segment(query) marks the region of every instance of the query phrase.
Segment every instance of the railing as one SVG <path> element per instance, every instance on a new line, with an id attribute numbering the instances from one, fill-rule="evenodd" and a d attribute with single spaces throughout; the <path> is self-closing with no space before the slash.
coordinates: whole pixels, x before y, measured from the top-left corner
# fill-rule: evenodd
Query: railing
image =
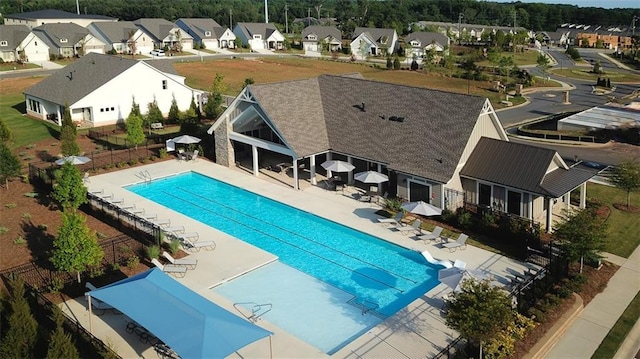
<path id="1" fill-rule="evenodd" d="M 260 304 L 253 302 L 239 302 L 233 304 L 234 308 L 247 319 L 253 322 L 257 322 L 264 315 L 272 310 L 273 305 L 270 303 Z M 243 309 L 248 306 L 252 307 L 251 308 L 250 313 L 246 313 Z"/>

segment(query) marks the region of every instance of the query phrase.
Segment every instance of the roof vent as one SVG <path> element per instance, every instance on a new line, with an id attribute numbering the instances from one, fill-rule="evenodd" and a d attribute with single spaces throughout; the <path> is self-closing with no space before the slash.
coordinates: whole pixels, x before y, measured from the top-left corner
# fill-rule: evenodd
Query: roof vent
<path id="1" fill-rule="evenodd" d="M 398 122 L 402 122 L 404 121 L 404 117 L 396 116 L 390 116 L 389 119 L 389 121 Z"/>
<path id="2" fill-rule="evenodd" d="M 362 102 L 361 105 L 360 110 L 361 108 L 361 111 L 365 112 L 365 102 Z"/>

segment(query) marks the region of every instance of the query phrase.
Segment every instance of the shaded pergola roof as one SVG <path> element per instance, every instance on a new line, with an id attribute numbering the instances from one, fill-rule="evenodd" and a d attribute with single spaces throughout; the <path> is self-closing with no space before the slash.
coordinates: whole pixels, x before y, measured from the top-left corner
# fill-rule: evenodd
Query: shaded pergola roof
<path id="1" fill-rule="evenodd" d="M 155 268 L 90 292 L 90 296 L 98 299 L 112 306 L 142 326 L 166 344 L 182 358 L 224 358 L 251 343 L 271 335 L 272 333 L 235 315 L 189 289 L 158 269 Z"/>

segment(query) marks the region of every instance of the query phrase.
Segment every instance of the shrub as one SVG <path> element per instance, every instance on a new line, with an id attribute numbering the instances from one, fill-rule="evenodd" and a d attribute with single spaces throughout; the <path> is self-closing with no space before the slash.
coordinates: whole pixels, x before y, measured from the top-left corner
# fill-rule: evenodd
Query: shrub
<path id="1" fill-rule="evenodd" d="M 59 293 L 64 287 L 64 280 L 59 277 L 54 277 L 51 281 L 48 286 L 48 291 L 51 293 Z"/>
<path id="2" fill-rule="evenodd" d="M 180 250 L 180 248 L 181 244 L 179 240 L 175 239 L 172 239 L 168 244 L 169 250 L 172 255 L 173 255 L 177 254 Z"/>
<path id="3" fill-rule="evenodd" d="M 120 162 L 116 164 L 116 167 L 119 168 L 123 168 L 127 166 L 127 162 L 123 162 L 125 161 L 121 162 Z"/>
<path id="4" fill-rule="evenodd" d="M 24 220 L 29 220 L 31 219 L 31 215 L 28 213 L 23 213 L 22 218 Z"/>
<path id="5" fill-rule="evenodd" d="M 167 152 L 166 148 L 161 148 L 159 151 L 159 157 L 162 158 L 166 158 L 168 156 L 168 152 Z"/>
<path id="6" fill-rule="evenodd" d="M 127 163 L 131 166 L 135 166 L 134 165 L 138 164 L 138 160 L 137 159 L 133 159 L 131 160 Z"/>
<path id="7" fill-rule="evenodd" d="M 161 250 L 159 246 L 155 245 L 147 247 L 146 248 L 146 253 L 148 257 L 148 258 L 153 259 L 157 258 L 160 256 L 160 252 Z"/>
<path id="8" fill-rule="evenodd" d="M 17 204 L 15 203 L 8 203 L 4 205 L 6 206 L 5 207 L 10 209 L 12 208 L 16 208 L 17 206 Z"/>
<path id="9" fill-rule="evenodd" d="M 441 217 L 442 221 L 443 221 L 450 224 L 454 224 L 456 220 L 456 214 L 452 211 L 448 209 L 444 209 L 441 214 Z"/>
<path id="10" fill-rule="evenodd" d="M 19 245 L 25 244 L 26 242 L 26 240 L 21 236 L 20 236 L 13 240 L 14 244 Z"/>
<path id="11" fill-rule="evenodd" d="M 462 228 L 466 229 L 470 227 L 472 223 L 471 213 L 470 213 L 463 208 L 458 208 L 456 212 L 458 225 Z"/>
<path id="12" fill-rule="evenodd" d="M 96 265 L 98 266 L 90 266 L 88 270 L 90 279 L 91 278 L 96 278 L 102 276 L 104 273 L 105 272 L 103 267 L 100 265 Z"/>
<path id="13" fill-rule="evenodd" d="M 0 226 L 0 235 L 6 234 L 9 230 L 8 228 L 4 226 Z"/>
<path id="14" fill-rule="evenodd" d="M 98 239 L 106 239 L 107 237 L 107 235 L 101 232 L 97 232 L 96 235 Z"/>
<path id="15" fill-rule="evenodd" d="M 128 268 L 132 269 L 136 268 L 139 264 L 140 263 L 140 259 L 138 256 L 134 255 L 127 258 L 126 265 Z"/>
<path id="16" fill-rule="evenodd" d="M 39 224 L 38 227 L 39 230 L 43 231 L 47 231 L 48 227 L 46 224 Z"/>
<path id="17" fill-rule="evenodd" d="M 401 207 L 402 203 L 400 199 L 396 198 L 389 198 L 386 202 L 389 209 L 395 212 L 397 212 L 401 210 Z"/>
<path id="18" fill-rule="evenodd" d="M 24 195 L 25 197 L 34 198 L 38 196 L 38 193 L 36 192 L 26 192 L 28 193 L 24 193 Z"/>

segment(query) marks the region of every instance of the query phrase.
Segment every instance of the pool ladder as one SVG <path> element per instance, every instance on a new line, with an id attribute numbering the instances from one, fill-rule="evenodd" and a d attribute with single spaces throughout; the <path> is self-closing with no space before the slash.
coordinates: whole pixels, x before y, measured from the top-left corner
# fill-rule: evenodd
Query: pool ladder
<path id="1" fill-rule="evenodd" d="M 145 181 L 145 183 L 150 183 L 152 180 L 152 178 L 148 170 L 144 170 L 146 171 L 141 171 L 135 176 Z"/>
<path id="2" fill-rule="evenodd" d="M 362 311 L 362 315 L 368 314 L 372 314 L 382 319 L 386 319 L 387 318 L 376 310 L 380 307 L 377 303 L 363 299 L 361 299 L 354 297 L 347 302 L 347 303 L 354 306 L 358 308 Z"/>
<path id="3" fill-rule="evenodd" d="M 233 304 L 234 308 L 240 313 L 247 319 L 253 322 L 256 322 L 265 314 L 272 310 L 273 305 L 270 303 L 263 304 L 259 304 L 254 302 L 241 302 Z M 250 309 L 250 313 L 247 313 L 247 309 L 251 308 Z"/>

